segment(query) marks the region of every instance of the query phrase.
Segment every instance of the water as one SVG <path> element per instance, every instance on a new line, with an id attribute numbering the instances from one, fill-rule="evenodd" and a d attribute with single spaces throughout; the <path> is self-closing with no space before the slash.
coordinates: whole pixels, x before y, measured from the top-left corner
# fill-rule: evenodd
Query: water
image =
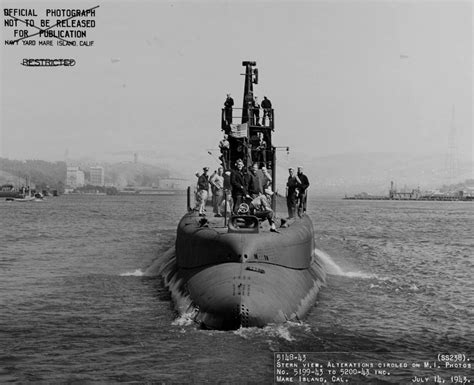
<path id="1" fill-rule="evenodd" d="M 226 332 L 200 330 L 187 316 L 174 313 L 168 292 L 157 275 L 162 257 L 173 252 L 176 225 L 185 208 L 185 197 L 150 197 L 62 196 L 45 202 L 15 203 L 0 201 L 0 383 L 71 383 L 114 383 L 119 382 L 144 383 L 273 383 L 274 352 L 312 352 L 322 361 L 394 361 L 435 360 L 438 353 L 465 353 L 472 359 L 473 334 L 472 330 L 474 290 L 473 278 L 474 206 L 468 202 L 419 202 L 311 200 L 309 214 L 315 223 L 317 250 L 329 273 L 326 285 L 320 293 L 317 304 L 303 322 Z M 409 383 L 414 373 L 435 373 L 428 370 L 397 370 L 390 376 L 346 377 L 350 383 Z M 440 374 L 467 374 L 465 370 Z"/>

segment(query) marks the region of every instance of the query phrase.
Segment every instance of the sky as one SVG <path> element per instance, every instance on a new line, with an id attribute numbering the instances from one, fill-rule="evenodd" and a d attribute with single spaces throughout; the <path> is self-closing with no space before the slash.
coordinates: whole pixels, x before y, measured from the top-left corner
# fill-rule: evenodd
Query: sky
<path id="1" fill-rule="evenodd" d="M 63 160 L 66 154 L 72 158 L 90 156 L 99 159 L 115 154 L 141 153 L 186 160 L 190 167 L 196 167 L 194 155 L 216 147 L 221 136 L 220 113 L 226 94 L 230 92 L 239 107 L 243 93 L 242 60 L 256 60 L 260 77 L 254 93 L 260 97 L 267 96 L 275 109 L 274 145 L 287 146 L 306 157 L 348 153 L 399 152 L 418 154 L 446 153 L 454 145 L 458 157 L 474 160 L 472 108 L 473 77 L 472 3 L 453 1 L 265 1 L 247 2 L 225 1 L 67 1 L 39 2 L 2 1 L 0 156 L 15 159 Z M 95 28 L 86 31 L 94 46 L 71 47 L 6 46 L 3 41 L 13 38 L 13 28 L 4 27 L 4 8 L 29 8 L 43 14 L 46 8 L 90 8 L 96 5 Z M 28 67 L 20 65 L 24 58 L 72 58 L 77 61 L 74 67 Z"/>

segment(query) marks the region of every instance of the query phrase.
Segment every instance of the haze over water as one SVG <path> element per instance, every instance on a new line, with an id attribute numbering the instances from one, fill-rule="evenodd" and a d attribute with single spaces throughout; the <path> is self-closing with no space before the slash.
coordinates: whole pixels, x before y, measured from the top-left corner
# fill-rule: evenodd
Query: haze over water
<path id="1" fill-rule="evenodd" d="M 316 304 L 302 324 L 292 323 L 258 329 L 242 329 L 234 332 L 204 331 L 173 310 L 169 294 L 156 274 L 163 256 L 173 252 L 177 223 L 185 209 L 185 197 L 96 197 L 62 196 L 39 203 L 24 204 L 1 201 L 0 301 L 2 306 L 0 321 L 0 382 L 154 382 L 240 382 L 273 383 L 273 352 L 316 352 L 324 360 L 349 361 L 354 360 L 373 361 L 434 360 L 439 352 L 461 352 L 472 357 L 473 336 L 472 329 L 474 290 L 472 278 L 474 241 L 471 229 L 474 215 L 472 204 L 467 202 L 421 202 L 314 200 L 309 201 L 309 213 L 315 225 L 318 256 L 326 263 L 329 275 Z M 401 370 L 389 377 L 355 378 L 352 383 L 405 383 L 410 381 L 414 371 Z"/>
<path id="2" fill-rule="evenodd" d="M 237 107 L 242 105 L 242 60 L 255 60 L 259 71 L 259 83 L 254 90 L 260 101 L 267 95 L 275 109 L 277 146 L 288 146 L 306 156 L 325 156 L 344 153 L 399 152 L 422 155 L 443 154 L 452 146 L 460 160 L 474 161 L 472 126 L 472 3 L 468 1 L 312 1 L 246 2 L 104 1 L 91 3 L 62 4 L 60 8 L 85 9 L 100 6 L 91 20 L 97 25 L 86 32 L 95 45 L 88 47 L 1 45 L 2 85 L 0 140 L 0 156 L 15 159 L 63 160 L 66 152 L 73 160 L 84 155 L 106 160 L 117 152 L 128 152 L 131 161 L 134 153 L 155 153 L 161 161 L 177 167 L 185 175 L 191 175 L 190 166 L 210 161 L 205 149 L 216 147 L 220 137 L 220 115 L 227 92 L 233 95 Z M 24 58 L 72 58 L 78 63 L 74 66 L 42 69 L 27 68 L 20 64 Z M 35 9 L 46 20 L 46 12 L 54 3 L 44 1 L 4 0 L 3 7 Z M 5 40 L 14 38 L 14 28 L 1 27 Z M 407 164 L 407 157 L 400 157 L 400 163 Z M 31 34 L 39 31 L 23 26 Z M 449 140 L 452 127 L 456 134 Z"/>

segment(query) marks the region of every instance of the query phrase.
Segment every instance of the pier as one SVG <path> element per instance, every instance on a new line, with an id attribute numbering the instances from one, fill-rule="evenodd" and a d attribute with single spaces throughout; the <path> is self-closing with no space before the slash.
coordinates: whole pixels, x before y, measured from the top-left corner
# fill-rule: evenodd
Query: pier
<path id="1" fill-rule="evenodd" d="M 394 186 L 394 182 L 392 181 L 388 195 L 373 195 L 366 193 L 355 194 L 354 196 L 346 196 L 342 199 L 349 200 L 389 200 L 420 201 L 474 201 L 474 196 L 471 194 L 466 194 L 463 190 L 443 193 L 441 192 L 422 192 L 419 187 L 407 192 L 398 191 Z"/>

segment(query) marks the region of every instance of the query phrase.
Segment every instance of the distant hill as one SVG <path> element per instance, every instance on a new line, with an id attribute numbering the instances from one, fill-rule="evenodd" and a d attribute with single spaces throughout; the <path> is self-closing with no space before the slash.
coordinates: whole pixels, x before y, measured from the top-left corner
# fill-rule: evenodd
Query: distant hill
<path id="1" fill-rule="evenodd" d="M 311 191 L 320 194 L 327 194 L 343 196 L 363 192 L 375 194 L 388 194 L 390 183 L 393 180 L 397 188 L 401 189 L 405 186 L 412 188 L 433 189 L 447 183 L 451 183 L 474 177 L 473 170 L 473 163 L 466 160 L 459 164 L 455 178 L 451 179 L 446 170 L 445 157 L 441 155 L 427 155 L 423 156 L 399 153 L 366 153 L 362 154 L 347 154 L 318 157 L 299 156 L 299 154 L 293 154 L 287 162 L 295 166 L 301 163 L 312 184 Z"/>
<path id="2" fill-rule="evenodd" d="M 33 186 L 35 184 L 37 189 L 56 189 L 62 191 L 66 178 L 66 174 L 67 166 L 66 162 L 50 162 L 39 160 L 29 160 L 23 161 L 0 158 L 0 184 L 12 183 L 15 185 L 21 185 L 26 184 L 28 178 Z M 112 164 L 107 163 L 103 164 L 106 184 L 113 184 L 118 187 L 123 187 L 127 185 L 146 186 L 157 185 L 162 178 L 168 178 L 170 174 L 168 170 L 162 167 L 153 165 L 140 163 L 123 162 Z M 89 174 L 89 167 L 98 165 L 96 161 L 84 159 L 80 160 L 70 160 L 69 165 L 79 166 L 85 173 L 87 178 Z"/>
<path id="3" fill-rule="evenodd" d="M 13 184 L 15 185 L 19 183 L 19 179 L 18 177 L 0 169 L 0 185 L 7 184 Z"/>
<path id="4" fill-rule="evenodd" d="M 66 176 L 66 162 L 50 162 L 39 160 L 27 160 L 23 161 L 0 158 L 0 184 L 11 183 L 15 185 L 25 185 L 29 179 L 31 185 L 36 185 L 37 190 L 42 190 L 47 188 L 61 190 L 63 187 Z"/>
<path id="5" fill-rule="evenodd" d="M 438 189 L 442 192 L 463 191 L 470 190 L 474 190 L 474 179 L 468 179 L 463 182 L 457 183 L 455 184 L 445 185 L 442 186 Z"/>

